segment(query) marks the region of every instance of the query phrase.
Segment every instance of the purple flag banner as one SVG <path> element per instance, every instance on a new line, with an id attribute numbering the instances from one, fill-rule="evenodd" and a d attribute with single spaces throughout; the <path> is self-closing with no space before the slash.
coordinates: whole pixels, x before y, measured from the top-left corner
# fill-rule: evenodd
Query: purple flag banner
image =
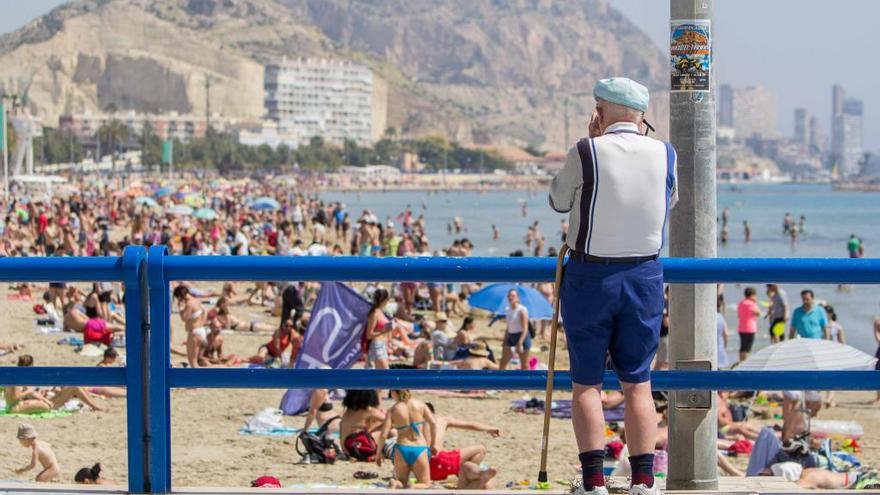
<path id="1" fill-rule="evenodd" d="M 351 368 L 362 356 L 361 339 L 367 316 L 372 305 L 354 290 L 343 283 L 328 282 L 323 284 L 313 307 L 303 343 L 294 367 L 300 369 L 312 369 L 326 367 L 337 369 Z M 295 415 L 307 410 L 311 389 L 289 389 L 282 399 L 280 407 L 286 415 Z"/>

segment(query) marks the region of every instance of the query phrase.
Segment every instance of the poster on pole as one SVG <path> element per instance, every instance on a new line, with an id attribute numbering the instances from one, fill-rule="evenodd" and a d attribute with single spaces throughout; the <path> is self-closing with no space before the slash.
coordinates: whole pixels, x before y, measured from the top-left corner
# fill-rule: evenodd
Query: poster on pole
<path id="1" fill-rule="evenodd" d="M 691 92 L 709 92 L 711 88 L 711 83 L 710 79 L 712 59 L 711 48 L 711 21 L 706 19 L 698 20 L 673 20 L 671 24 L 670 52 L 671 58 L 671 91 L 676 92 L 686 91 Z"/>

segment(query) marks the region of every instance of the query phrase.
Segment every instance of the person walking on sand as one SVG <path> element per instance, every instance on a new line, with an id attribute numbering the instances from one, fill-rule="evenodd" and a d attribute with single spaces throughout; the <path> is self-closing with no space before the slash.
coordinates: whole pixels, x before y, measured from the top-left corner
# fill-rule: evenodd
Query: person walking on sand
<path id="1" fill-rule="evenodd" d="M 785 329 L 789 316 L 789 307 L 787 293 L 776 284 L 766 284 L 766 294 L 770 300 L 770 304 L 765 317 L 769 322 L 769 330 L 770 338 L 772 343 L 777 343 L 785 339 Z"/>
<path id="2" fill-rule="evenodd" d="M 791 326 L 789 338 L 794 338 L 796 335 L 802 338 L 825 339 L 829 339 L 829 320 L 826 312 L 823 307 L 815 303 L 813 290 L 807 289 L 801 292 L 802 301 L 802 305 L 794 310 L 791 317 Z"/>
<path id="3" fill-rule="evenodd" d="M 511 289 L 508 293 L 507 297 L 509 305 L 506 309 L 506 320 L 507 326 L 499 369 L 504 370 L 510 362 L 515 351 L 520 360 L 520 369 L 528 370 L 528 362 L 532 341 L 528 327 L 529 314 L 527 308 L 520 303 L 519 295 L 516 289 Z"/>
<path id="4" fill-rule="evenodd" d="M 645 136 L 644 117 L 649 101 L 648 88 L 627 78 L 617 77 L 598 81 L 593 90 L 597 105 L 589 124 L 589 137 L 578 142 L 568 153 L 563 169 L 553 179 L 549 197 L 551 208 L 560 213 L 570 212 L 570 229 L 566 243 L 572 250 L 559 291 L 568 347 L 573 388 L 572 420 L 580 458 L 583 483 L 572 493 L 607 495 L 603 467 L 605 456 L 605 428 L 601 395 L 607 353 L 622 385 L 626 408 L 626 435 L 632 474 L 630 495 L 660 494 L 653 475 L 654 450 L 657 433 L 657 417 L 651 391 L 650 368 L 657 349 L 663 310 L 663 269 L 658 257 L 663 244 L 668 211 L 677 202 L 676 153 L 670 144 Z"/>
<path id="5" fill-rule="evenodd" d="M 752 287 L 747 287 L 744 292 L 744 297 L 739 303 L 737 308 L 738 322 L 738 332 L 740 340 L 739 361 L 742 362 L 748 357 L 752 349 L 758 325 L 758 318 L 761 314 L 757 299 L 757 291 Z"/>

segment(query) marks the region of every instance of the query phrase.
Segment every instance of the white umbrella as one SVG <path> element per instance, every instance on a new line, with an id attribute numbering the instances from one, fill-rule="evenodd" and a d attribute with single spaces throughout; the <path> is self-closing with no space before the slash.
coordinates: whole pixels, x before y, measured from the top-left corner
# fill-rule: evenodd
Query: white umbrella
<path id="1" fill-rule="evenodd" d="M 170 207 L 166 209 L 166 213 L 171 215 L 180 216 L 186 216 L 191 215 L 194 211 L 192 207 L 186 205 L 178 204 Z"/>
<path id="2" fill-rule="evenodd" d="M 805 370 L 810 371 L 845 370 L 868 370 L 873 369 L 877 359 L 872 356 L 850 346 L 828 340 L 820 339 L 797 338 L 784 341 L 764 348 L 749 357 L 735 368 L 739 371 Z"/>

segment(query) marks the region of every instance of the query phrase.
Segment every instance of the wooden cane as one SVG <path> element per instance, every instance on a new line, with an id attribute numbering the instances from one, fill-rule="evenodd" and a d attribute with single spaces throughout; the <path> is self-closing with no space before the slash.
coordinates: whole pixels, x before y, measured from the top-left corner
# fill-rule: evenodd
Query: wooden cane
<path id="1" fill-rule="evenodd" d="M 565 257 L 570 248 L 565 243 L 558 253 L 555 277 L 555 293 L 553 317 L 551 325 L 551 338 L 544 406 L 544 416 L 541 447 L 540 468 L 538 478 L 538 488 L 545 489 L 549 488 L 547 472 L 547 460 L 549 444 L 549 432 L 551 415 L 555 365 L 558 325 L 560 309 L 560 293 Z"/>

